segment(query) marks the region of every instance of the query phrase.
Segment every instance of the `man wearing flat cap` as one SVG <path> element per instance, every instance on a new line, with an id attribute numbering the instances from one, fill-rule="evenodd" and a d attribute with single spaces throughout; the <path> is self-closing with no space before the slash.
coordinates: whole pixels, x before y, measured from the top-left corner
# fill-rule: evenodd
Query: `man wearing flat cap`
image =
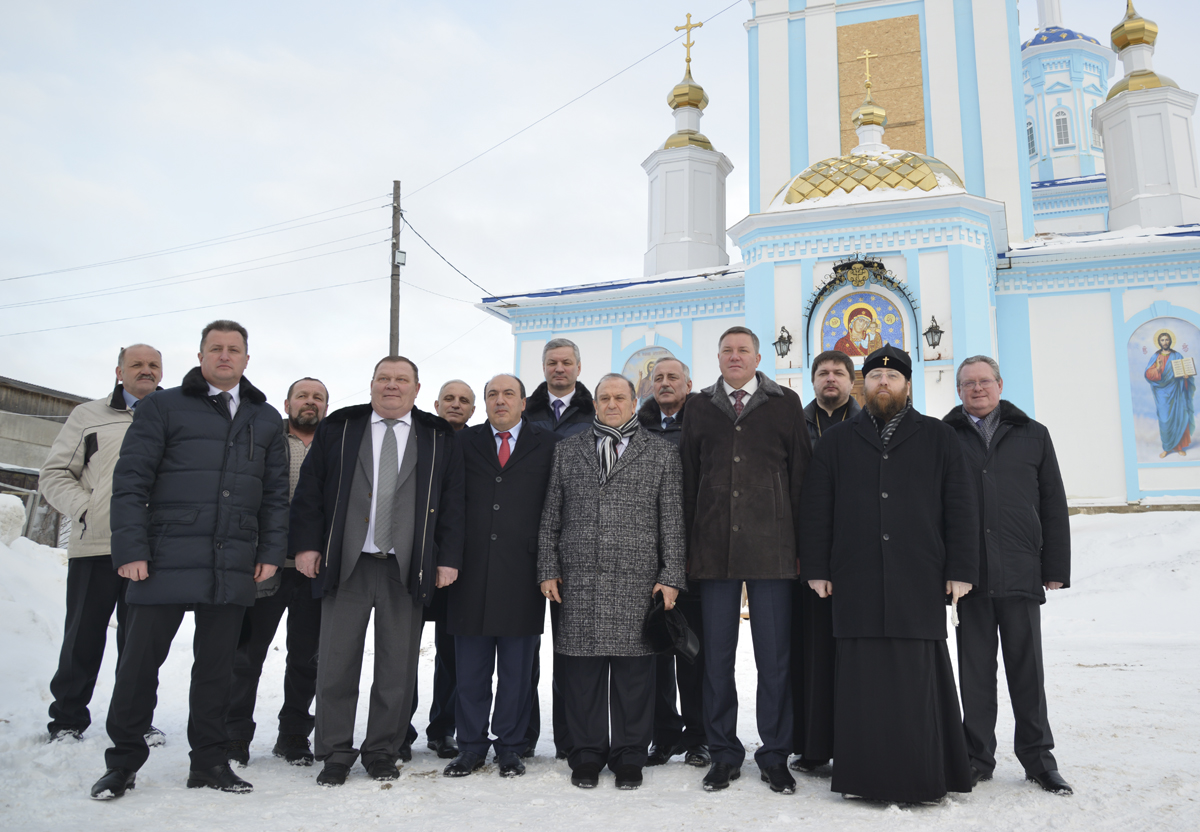
<path id="1" fill-rule="evenodd" d="M 937 801 L 949 791 L 969 792 L 973 783 L 946 638 L 945 601 L 965 595 L 978 580 L 978 506 L 957 435 L 945 423 L 918 413 L 911 405 L 911 363 L 908 354 L 888 344 L 871 353 L 863 364 L 867 406 L 856 416 L 827 430 L 817 445 L 804 482 L 801 523 L 808 536 L 801 555 L 801 576 L 820 597 L 833 596 L 834 635 L 837 640 L 833 791 L 871 799 L 910 803 Z"/>

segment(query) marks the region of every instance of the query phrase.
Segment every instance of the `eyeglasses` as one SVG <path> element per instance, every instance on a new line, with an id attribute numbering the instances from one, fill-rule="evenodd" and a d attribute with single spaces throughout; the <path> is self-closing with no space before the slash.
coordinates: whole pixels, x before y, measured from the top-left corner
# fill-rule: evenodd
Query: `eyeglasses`
<path id="1" fill-rule="evenodd" d="M 976 389 L 983 390 L 988 390 L 997 383 L 994 379 L 984 379 L 979 381 L 966 381 L 960 382 L 960 388 L 964 390 L 972 391 Z"/>

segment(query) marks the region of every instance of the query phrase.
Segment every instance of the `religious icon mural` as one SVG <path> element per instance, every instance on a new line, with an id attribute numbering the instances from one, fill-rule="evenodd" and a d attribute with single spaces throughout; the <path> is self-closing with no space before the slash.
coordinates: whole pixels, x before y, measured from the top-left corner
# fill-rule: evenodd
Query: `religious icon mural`
<path id="1" fill-rule="evenodd" d="M 822 350 L 838 350 L 852 357 L 864 357 L 888 343 L 904 351 L 904 325 L 898 308 L 884 296 L 869 292 L 854 292 L 841 298 L 828 309 L 823 322 L 821 340 Z"/>
<path id="2" fill-rule="evenodd" d="M 639 405 L 653 395 L 651 377 L 651 370 L 655 362 L 661 358 L 674 358 L 673 354 L 668 350 L 659 346 L 650 346 L 637 351 L 628 359 L 621 373 L 634 384 L 637 394 Z"/>
<path id="3" fill-rule="evenodd" d="M 1187 458 L 1190 450 L 1197 446 L 1195 421 L 1196 369 L 1195 351 L 1200 344 L 1200 329 L 1180 318 L 1158 318 L 1141 325 L 1128 341 L 1128 357 L 1138 462 L 1177 461 Z"/>

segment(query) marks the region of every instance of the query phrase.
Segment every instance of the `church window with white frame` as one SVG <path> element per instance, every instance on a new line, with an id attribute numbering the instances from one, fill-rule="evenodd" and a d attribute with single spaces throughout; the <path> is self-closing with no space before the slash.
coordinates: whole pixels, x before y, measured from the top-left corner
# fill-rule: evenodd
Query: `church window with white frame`
<path id="1" fill-rule="evenodd" d="M 1031 120 L 1027 120 L 1026 129 L 1028 152 L 1030 156 L 1037 156 L 1037 149 L 1034 124 Z"/>
<path id="2" fill-rule="evenodd" d="M 1055 134 L 1055 144 L 1059 146 L 1071 145 L 1071 139 L 1068 114 L 1066 110 L 1060 109 L 1055 112 L 1053 118 Z"/>

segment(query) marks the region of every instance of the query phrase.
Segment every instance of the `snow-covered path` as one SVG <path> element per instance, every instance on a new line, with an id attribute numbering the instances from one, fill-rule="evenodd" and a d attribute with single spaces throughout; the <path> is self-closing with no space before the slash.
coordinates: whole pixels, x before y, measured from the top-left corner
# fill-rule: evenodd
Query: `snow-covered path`
<path id="1" fill-rule="evenodd" d="M 293 768 L 270 756 L 274 716 L 281 702 L 282 644 L 268 658 L 258 709 L 260 733 L 244 776 L 255 784 L 254 794 L 242 796 L 187 789 L 186 697 L 190 658 L 190 622 L 185 622 L 163 672 L 156 724 L 170 735 L 167 746 L 153 751 L 135 790 L 119 801 L 98 804 L 87 797 L 88 786 L 103 772 L 104 718 L 112 685 L 112 643 L 92 707 L 94 723 L 81 744 L 45 745 L 47 690 L 61 635 L 65 573 L 59 553 L 21 540 L 0 548 L 0 777 L 0 826 L 4 829 L 222 829 L 307 830 L 340 828 L 475 829 L 543 828 L 602 829 L 912 829 L 1166 829 L 1195 831 L 1200 820 L 1200 512 L 1074 517 L 1074 588 L 1054 594 L 1043 610 L 1048 697 L 1061 770 L 1077 791 L 1070 799 L 1051 796 L 1026 783 L 1011 750 L 1012 722 L 1006 695 L 1001 691 L 1000 760 L 995 779 L 968 795 L 953 795 L 939 806 L 903 808 L 840 799 L 825 778 L 802 777 L 795 796 L 772 795 L 748 760 L 743 777 L 726 792 L 706 795 L 699 786 L 703 772 L 676 761 L 646 772 L 645 786 L 634 792 L 618 792 L 606 778 L 590 793 L 569 786 L 566 762 L 556 762 L 546 733 L 525 777 L 501 781 L 492 765 L 470 777 L 452 781 L 439 776 L 444 764 L 420 744 L 396 783 L 379 785 L 357 769 L 345 787 L 327 791 L 312 784 L 317 769 Z M 742 691 L 741 736 L 754 748 L 753 661 L 748 634 L 739 646 L 739 684 Z M 432 628 L 427 628 L 421 666 L 422 701 L 429 702 L 432 667 Z M 543 714 L 549 714 L 548 684 L 543 686 Z"/>

